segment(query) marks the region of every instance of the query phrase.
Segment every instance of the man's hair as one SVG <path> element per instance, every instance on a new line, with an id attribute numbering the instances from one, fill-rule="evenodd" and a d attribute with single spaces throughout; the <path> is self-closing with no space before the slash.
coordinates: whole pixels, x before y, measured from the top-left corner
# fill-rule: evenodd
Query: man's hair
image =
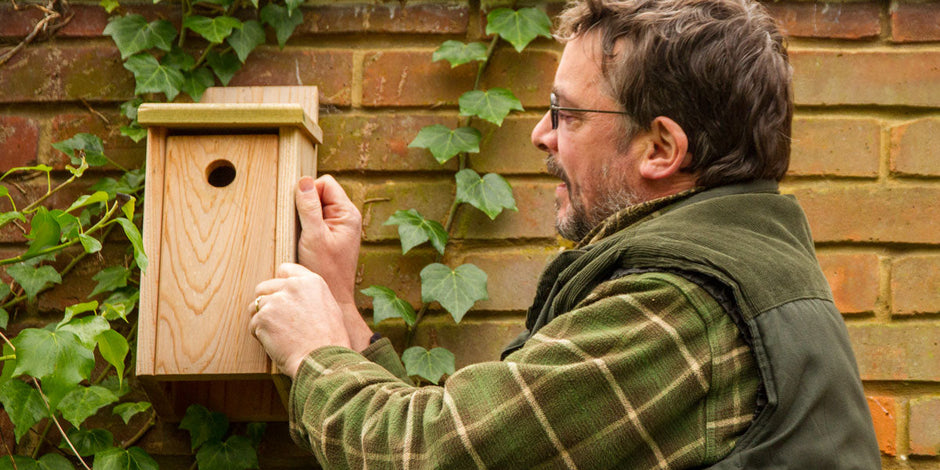
<path id="1" fill-rule="evenodd" d="M 677 122 L 688 135 L 692 162 L 684 171 L 698 173 L 697 185 L 708 187 L 756 179 L 783 179 L 789 163 L 791 122 L 793 107 L 790 85 L 791 75 L 784 38 L 772 19 L 758 3 L 746 0 L 585 0 L 568 6 L 560 16 L 557 37 L 564 42 L 591 32 L 598 32 L 603 54 L 602 69 L 612 96 L 623 106 L 632 122 L 626 127 L 648 129 L 656 116 L 666 116 Z"/>

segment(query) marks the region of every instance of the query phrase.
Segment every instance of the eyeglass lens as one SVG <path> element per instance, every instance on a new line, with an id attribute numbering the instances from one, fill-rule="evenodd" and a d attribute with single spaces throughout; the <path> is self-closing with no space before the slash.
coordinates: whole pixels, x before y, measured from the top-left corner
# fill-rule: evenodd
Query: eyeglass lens
<path id="1" fill-rule="evenodd" d="M 555 94 L 551 92 L 550 97 L 550 114 L 551 126 L 552 130 L 556 130 L 558 126 L 558 119 L 557 98 Z"/>

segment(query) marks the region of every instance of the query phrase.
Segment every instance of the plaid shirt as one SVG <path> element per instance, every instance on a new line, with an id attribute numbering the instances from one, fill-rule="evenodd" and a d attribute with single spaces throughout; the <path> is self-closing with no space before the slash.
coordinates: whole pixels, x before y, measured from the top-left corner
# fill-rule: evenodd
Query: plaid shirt
<path id="1" fill-rule="evenodd" d="M 707 292 L 681 276 L 665 273 L 630 274 L 601 284 L 575 309 L 554 319 L 503 361 L 479 363 L 462 368 L 446 380 L 445 386 L 412 387 L 390 342 L 381 339 L 360 354 L 341 347 L 323 347 L 312 352 L 300 366 L 290 397 L 291 432 L 295 441 L 311 450 L 324 468 L 663 468 L 686 468 L 712 464 L 729 453 L 754 416 L 759 379 L 755 360 L 730 317 Z M 603 230 L 595 231 L 592 241 L 620 226 L 636 222 L 636 217 L 613 217 Z"/>

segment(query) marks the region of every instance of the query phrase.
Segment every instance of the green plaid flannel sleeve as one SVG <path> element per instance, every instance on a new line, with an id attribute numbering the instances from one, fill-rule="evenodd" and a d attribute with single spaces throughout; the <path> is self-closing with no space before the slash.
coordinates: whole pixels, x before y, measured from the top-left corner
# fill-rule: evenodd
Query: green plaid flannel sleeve
<path id="1" fill-rule="evenodd" d="M 443 387 L 413 387 L 366 357 L 341 347 L 325 347 L 312 352 L 301 364 L 290 396 L 291 433 L 296 442 L 310 449 L 325 468 L 520 468 L 551 467 L 607 468 L 678 468 L 709 464 L 728 453 L 753 416 L 758 374 L 749 350 L 720 306 L 699 287 L 677 276 L 657 272 L 627 276 L 600 286 L 580 307 L 555 319 L 506 360 L 470 365 L 450 376 Z"/>

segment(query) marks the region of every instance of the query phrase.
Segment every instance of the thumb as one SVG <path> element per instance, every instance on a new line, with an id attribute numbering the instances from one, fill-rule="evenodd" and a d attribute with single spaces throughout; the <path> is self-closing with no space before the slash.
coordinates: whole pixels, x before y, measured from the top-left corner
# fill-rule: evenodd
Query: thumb
<path id="1" fill-rule="evenodd" d="M 301 224 L 302 230 L 310 230 L 323 223 L 323 214 L 320 199 L 316 188 L 315 181 L 312 177 L 304 176 L 298 183 L 295 195 L 295 202 Z"/>

